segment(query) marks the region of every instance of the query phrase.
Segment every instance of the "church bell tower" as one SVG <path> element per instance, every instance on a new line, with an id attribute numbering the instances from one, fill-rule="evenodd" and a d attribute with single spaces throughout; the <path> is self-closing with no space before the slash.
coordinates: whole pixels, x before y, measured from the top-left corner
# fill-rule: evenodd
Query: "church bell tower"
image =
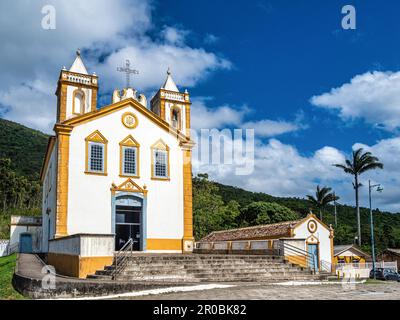
<path id="1" fill-rule="evenodd" d="M 189 137 L 190 135 L 190 108 L 191 104 L 189 94 L 187 91 L 181 93 L 173 80 L 171 72 L 169 68 L 167 72 L 167 77 L 164 84 L 152 99 L 151 102 L 151 111 L 156 114 L 165 121 L 170 124 L 171 127 Z"/>
<path id="2" fill-rule="evenodd" d="M 80 51 L 78 49 L 75 60 L 69 70 L 64 67 L 60 73 L 56 94 L 57 98 L 57 123 L 61 123 L 74 117 L 96 110 L 98 89 L 98 78 L 96 74 L 89 74 L 82 60 Z"/>

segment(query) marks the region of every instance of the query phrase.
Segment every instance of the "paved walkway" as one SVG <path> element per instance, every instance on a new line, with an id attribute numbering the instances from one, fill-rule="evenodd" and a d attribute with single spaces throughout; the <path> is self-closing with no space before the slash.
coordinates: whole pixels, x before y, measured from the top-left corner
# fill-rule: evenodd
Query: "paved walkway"
<path id="1" fill-rule="evenodd" d="M 284 286 L 279 285 L 247 284 L 238 284 L 234 287 L 221 289 L 216 289 L 200 291 L 163 294 L 150 296 L 136 297 L 128 298 L 131 300 L 139 300 L 143 299 L 148 300 L 224 300 L 400 300 L 400 283 L 394 282 L 384 282 L 376 284 L 358 284 L 351 287 L 334 284 L 320 285 Z"/>

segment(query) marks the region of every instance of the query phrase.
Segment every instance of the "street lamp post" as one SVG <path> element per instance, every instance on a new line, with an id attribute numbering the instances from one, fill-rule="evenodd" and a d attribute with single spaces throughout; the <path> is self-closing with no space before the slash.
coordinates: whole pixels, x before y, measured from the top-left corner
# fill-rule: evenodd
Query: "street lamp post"
<path id="1" fill-rule="evenodd" d="M 369 179 L 369 196 L 370 214 L 371 234 L 372 257 L 373 271 L 374 279 L 376 279 L 375 268 L 375 249 L 374 230 L 373 213 L 372 208 L 372 189 L 376 188 L 376 191 L 381 192 L 383 191 L 383 189 L 380 184 L 371 185 L 371 181 Z"/>
<path id="2" fill-rule="evenodd" d="M 335 228 L 337 228 L 337 210 L 336 199 L 336 195 L 334 191 L 334 208 L 335 224 Z"/>

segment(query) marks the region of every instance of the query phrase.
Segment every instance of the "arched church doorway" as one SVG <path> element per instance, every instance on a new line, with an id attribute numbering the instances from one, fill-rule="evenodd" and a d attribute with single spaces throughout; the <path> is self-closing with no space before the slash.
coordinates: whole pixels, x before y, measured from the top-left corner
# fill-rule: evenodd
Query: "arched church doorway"
<path id="1" fill-rule="evenodd" d="M 115 209 L 115 250 L 117 251 L 121 250 L 126 243 L 131 239 L 133 240 L 133 250 L 138 251 L 143 250 L 144 233 L 143 204 L 143 199 L 132 195 L 121 195 L 115 197 L 114 211 Z"/>

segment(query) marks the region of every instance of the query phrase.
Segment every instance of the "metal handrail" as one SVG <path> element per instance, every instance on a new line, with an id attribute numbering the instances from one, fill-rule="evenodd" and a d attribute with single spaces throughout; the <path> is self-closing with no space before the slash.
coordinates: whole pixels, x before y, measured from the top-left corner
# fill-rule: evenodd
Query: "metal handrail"
<path id="1" fill-rule="evenodd" d="M 117 276 L 124 270 L 125 266 L 126 266 L 130 256 L 126 255 L 127 252 L 133 253 L 133 247 L 134 241 L 131 237 L 124 246 L 117 252 L 115 252 L 114 257 L 115 263 L 115 267 L 111 275 L 113 280 L 117 280 Z"/>
<path id="2" fill-rule="evenodd" d="M 327 261 L 323 260 L 320 261 L 321 267 L 321 271 L 330 272 L 334 271 L 333 270 L 332 266 L 333 266 L 332 264 Z"/>
<path id="3" fill-rule="evenodd" d="M 18 242 L 14 244 L 10 246 L 9 244 L 7 247 L 7 255 L 11 255 L 15 253 L 19 252 L 19 242 Z"/>
<path id="4" fill-rule="evenodd" d="M 281 251 L 281 255 L 285 257 L 285 250 L 292 251 L 292 252 L 300 255 L 301 256 L 305 257 L 308 268 L 309 266 L 313 272 L 317 272 L 317 267 L 315 264 L 315 255 L 304 250 L 289 244 L 285 243 L 282 240 L 280 249 Z"/>

